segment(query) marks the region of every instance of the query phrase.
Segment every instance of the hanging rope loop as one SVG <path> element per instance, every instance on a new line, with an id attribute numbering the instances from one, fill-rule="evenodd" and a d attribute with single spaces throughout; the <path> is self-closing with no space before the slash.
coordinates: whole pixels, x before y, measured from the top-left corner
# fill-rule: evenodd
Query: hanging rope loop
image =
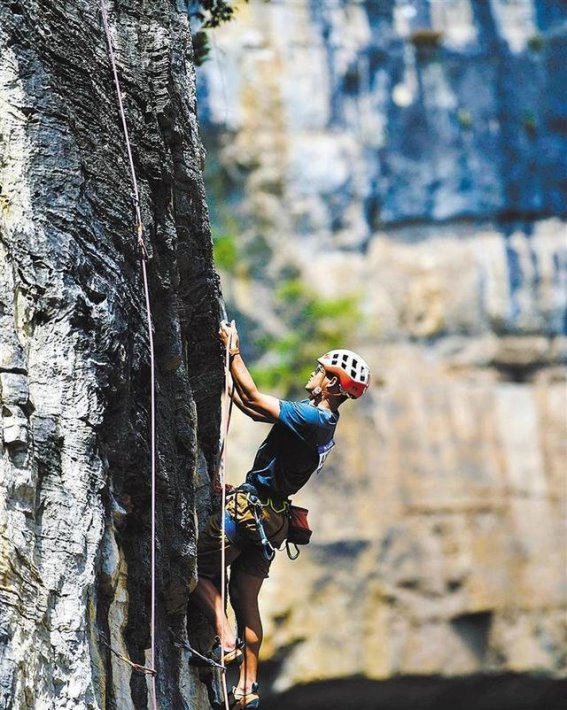
<path id="1" fill-rule="evenodd" d="M 154 676 L 156 673 L 155 669 L 134 662 L 129 658 L 115 649 L 111 645 L 103 634 L 99 631 L 99 637 L 102 643 L 117 657 L 124 662 L 131 666 L 134 671 L 143 674 Z"/>

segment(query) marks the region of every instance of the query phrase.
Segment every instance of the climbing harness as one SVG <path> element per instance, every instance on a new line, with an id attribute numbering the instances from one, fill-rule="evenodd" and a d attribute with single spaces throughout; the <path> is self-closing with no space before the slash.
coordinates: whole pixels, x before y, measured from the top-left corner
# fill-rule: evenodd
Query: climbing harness
<path id="1" fill-rule="evenodd" d="M 259 498 L 253 486 L 249 484 L 244 484 L 235 489 L 234 493 L 244 492 L 251 508 L 254 518 L 264 558 L 268 561 L 271 561 L 275 555 L 276 548 L 273 547 L 266 534 L 262 519 L 262 508 L 272 504 L 270 499 L 264 504 Z M 225 508 L 224 517 L 224 523 L 226 536 L 230 542 L 238 547 L 249 543 L 238 529 L 238 522 L 234 516 Z M 274 512 L 283 512 L 285 506 L 282 510 Z"/>
<path id="2" fill-rule="evenodd" d="M 289 499 L 279 499 L 279 506 L 272 497 L 262 500 L 255 486 L 249 483 L 244 483 L 231 492 L 231 496 L 240 493 L 245 494 L 253 515 L 263 555 L 268 562 L 273 559 L 278 548 L 274 547 L 266 534 L 262 516 L 262 510 L 267 507 L 278 514 L 286 513 L 288 520 L 288 531 L 285 546 L 288 557 L 292 560 L 297 559 L 300 553 L 298 545 L 308 545 L 312 534 L 308 521 L 308 509 L 299 506 L 293 505 Z M 239 530 L 237 517 L 230 511 L 225 508 L 224 521 L 226 536 L 231 543 L 239 548 L 251 543 L 249 539 Z M 296 549 L 292 552 L 291 544 Z"/>
<path id="3" fill-rule="evenodd" d="M 151 306 L 147 271 L 146 267 L 148 256 L 143 236 L 143 224 L 141 215 L 139 191 L 128 128 L 122 97 L 122 93 L 116 64 L 115 53 L 107 13 L 106 0 L 101 0 L 100 4 L 103 24 L 115 86 L 130 170 L 136 219 L 136 234 L 142 270 L 147 321 L 150 362 L 150 393 L 151 485 L 151 590 L 150 648 L 149 667 L 140 667 L 151 676 L 151 700 L 153 709 L 158 710 L 156 679 L 157 675 L 155 646 L 156 634 L 156 417 L 155 394 L 155 362 Z"/>

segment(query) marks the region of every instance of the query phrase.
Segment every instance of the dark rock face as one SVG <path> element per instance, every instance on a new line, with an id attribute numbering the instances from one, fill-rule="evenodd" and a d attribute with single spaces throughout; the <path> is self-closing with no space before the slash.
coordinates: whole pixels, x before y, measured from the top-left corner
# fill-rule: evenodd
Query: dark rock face
<path id="1" fill-rule="evenodd" d="M 0 372 L 3 434 L 0 487 L 0 708 L 126 708 L 147 706 L 147 680 L 111 653 L 106 643 L 139 664 L 148 662 L 150 601 L 150 367 L 147 322 L 133 218 L 130 176 L 99 6 L 88 2 L 12 2 L 0 1 Z M 152 306 L 156 355 L 157 428 L 158 694 L 163 707 L 207 707 L 202 690 L 189 674 L 179 648 L 171 644 L 170 629 L 182 638 L 186 598 L 195 577 L 195 483 L 206 484 L 216 464 L 222 370 L 217 338 L 220 296 L 212 259 L 207 210 L 201 177 L 202 151 L 197 129 L 190 32 L 186 15 L 164 0 L 144 4 L 123 0 L 109 5 L 110 18 L 140 188 Z"/>

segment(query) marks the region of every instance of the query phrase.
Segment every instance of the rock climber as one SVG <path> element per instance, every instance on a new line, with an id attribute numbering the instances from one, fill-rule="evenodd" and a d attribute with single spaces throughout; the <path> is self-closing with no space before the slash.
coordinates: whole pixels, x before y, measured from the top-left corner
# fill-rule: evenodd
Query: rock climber
<path id="1" fill-rule="evenodd" d="M 192 597 L 212 623 L 219 639 L 224 639 L 224 665 L 240 665 L 239 682 L 229 695 L 230 708 L 253 710 L 259 707 L 258 682 L 258 658 L 263 633 L 257 597 L 269 570 L 274 551 L 280 547 L 288 535 L 290 497 L 306 484 L 313 473 L 320 470 L 332 447 L 341 404 L 348 399 L 360 397 L 369 386 L 370 372 L 367 364 L 360 356 L 348 350 L 334 350 L 321 356 L 305 387 L 309 398 L 298 402 L 280 400 L 259 391 L 240 354 L 237 327 L 222 322 L 219 337 L 226 349 L 229 342 L 230 372 L 233 384 L 233 399 L 238 408 L 254 420 L 274 424 L 267 437 L 258 449 L 253 465 L 242 485 L 228 493 L 225 514 L 225 564 L 231 568 L 229 591 L 237 622 L 238 637 L 233 631 L 223 608 L 220 590 L 221 530 L 221 512 L 212 515 L 198 542 L 198 582 Z M 212 651 L 217 658 L 221 656 L 220 644 Z"/>

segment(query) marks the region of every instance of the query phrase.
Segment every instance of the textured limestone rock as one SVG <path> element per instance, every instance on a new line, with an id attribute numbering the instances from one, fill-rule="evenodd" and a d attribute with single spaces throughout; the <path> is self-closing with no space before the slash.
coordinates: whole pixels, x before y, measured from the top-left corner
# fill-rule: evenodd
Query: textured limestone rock
<path id="1" fill-rule="evenodd" d="M 378 228 L 398 222 L 503 217 L 528 218 L 566 212 L 564 161 L 566 101 L 560 87 L 565 77 L 560 58 L 565 52 L 566 9 L 560 4 L 530 0 L 483 2 L 477 0 L 343 3 L 335 0 L 320 0 L 276 7 L 255 2 L 240 10 L 238 23 L 223 29 L 215 62 L 204 68 L 201 79 L 202 122 L 217 137 L 219 158 L 226 171 L 224 199 L 247 193 L 239 208 L 273 245 L 294 233 L 305 243 L 350 248 L 363 246 Z"/>
<path id="2" fill-rule="evenodd" d="M 567 639 L 565 480 L 566 363 L 565 148 L 565 51 L 567 13 L 564 4 L 532 1 L 328 2 L 252 3 L 240 11 L 239 22 L 219 33 L 217 58 L 200 75 L 201 114 L 210 150 L 211 195 L 223 196 L 214 213 L 220 230 L 234 231 L 242 252 L 254 256 L 263 238 L 262 266 L 225 276 L 233 308 L 243 314 L 250 333 L 257 321 L 272 334 L 282 332 L 268 288 L 294 269 L 323 297 L 358 296 L 362 318 L 345 337 L 345 345 L 357 347 L 388 383 L 359 403 L 345 406 L 334 451 L 324 471 L 297 499 L 311 509 L 314 540 L 293 565 L 281 554 L 263 594 L 267 618 L 263 684 L 285 694 L 268 707 L 354 707 L 352 697 L 360 697 L 359 707 L 375 707 L 382 691 L 400 707 L 418 707 L 410 683 L 369 681 L 416 674 L 435 677 L 471 676 L 471 707 L 559 707 L 555 679 L 567 673 L 564 650 Z M 242 478 L 265 431 L 234 416 L 230 465 L 234 483 Z M 483 701 L 483 674 L 522 673 L 527 684 Z M 537 672 L 547 679 L 553 698 L 531 693 L 526 674 Z M 422 707 L 454 708 L 450 683 L 445 701 L 423 689 Z M 231 205 L 230 219 L 222 218 L 225 201 Z"/>
<path id="3" fill-rule="evenodd" d="M 133 225 L 130 177 L 98 2 L 0 2 L 0 426 L 0 708 L 19 710 L 58 708 L 147 708 L 146 677 L 134 673 L 107 645 L 141 665 L 147 662 L 150 608 L 149 349 L 141 276 Z M 197 130 L 190 33 L 186 15 L 169 2 L 136 3 L 123 0 L 108 5 L 141 194 L 156 344 L 158 469 L 157 538 L 157 648 L 158 694 L 162 707 L 209 707 L 206 688 L 188 671 L 186 653 L 172 642 L 170 631 L 184 639 L 185 600 L 195 577 L 195 488 L 215 466 L 219 420 L 220 358 L 216 337 L 219 290 L 212 266 L 208 219 L 201 176 L 202 152 Z"/>

